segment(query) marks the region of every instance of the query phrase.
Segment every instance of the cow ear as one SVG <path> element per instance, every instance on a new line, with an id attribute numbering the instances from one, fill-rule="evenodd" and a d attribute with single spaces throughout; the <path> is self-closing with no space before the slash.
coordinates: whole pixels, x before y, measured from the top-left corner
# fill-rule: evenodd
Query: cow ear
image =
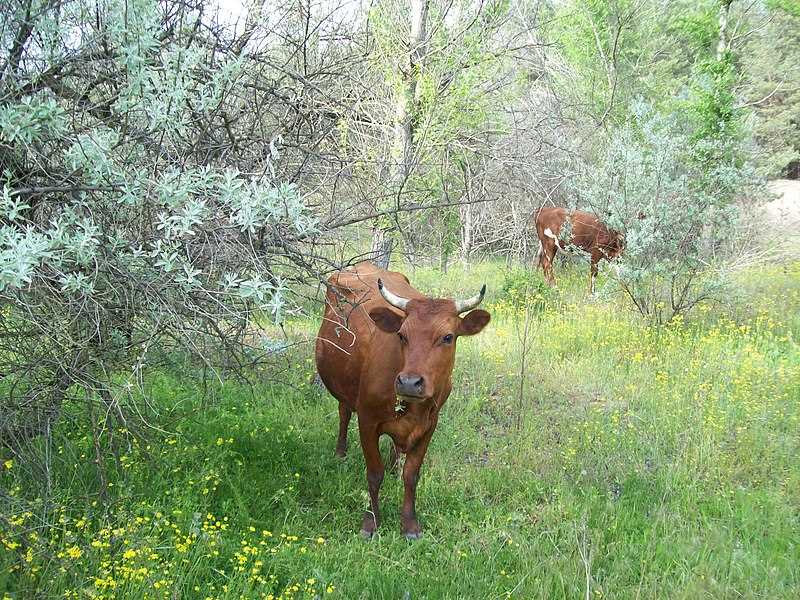
<path id="1" fill-rule="evenodd" d="M 484 310 L 478 309 L 470 312 L 464 317 L 461 320 L 457 334 L 463 336 L 468 336 L 477 334 L 488 324 L 491 318 L 489 313 Z"/>
<path id="2" fill-rule="evenodd" d="M 404 318 L 388 308 L 384 307 L 378 307 L 369 312 L 370 317 L 379 329 L 387 333 L 396 333 L 402 325 Z"/>

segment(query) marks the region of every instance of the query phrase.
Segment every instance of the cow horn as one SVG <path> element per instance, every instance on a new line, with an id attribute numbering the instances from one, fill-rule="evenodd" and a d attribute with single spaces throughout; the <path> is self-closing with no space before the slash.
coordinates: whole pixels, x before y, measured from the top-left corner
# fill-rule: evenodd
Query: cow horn
<path id="1" fill-rule="evenodd" d="M 486 291 L 486 286 L 484 283 L 479 293 L 475 296 L 466 300 L 455 300 L 456 310 L 458 314 L 469 311 L 477 307 L 482 301 Z"/>
<path id="2" fill-rule="evenodd" d="M 393 293 L 386 288 L 385 287 L 381 279 L 379 277 L 377 284 L 380 292 L 384 299 L 391 305 L 405 312 L 409 299 L 398 296 Z"/>

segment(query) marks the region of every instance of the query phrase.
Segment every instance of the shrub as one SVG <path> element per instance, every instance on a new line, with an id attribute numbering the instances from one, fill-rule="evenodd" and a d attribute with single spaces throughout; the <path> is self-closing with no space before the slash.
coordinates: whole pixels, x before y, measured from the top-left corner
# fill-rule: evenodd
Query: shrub
<path id="1" fill-rule="evenodd" d="M 99 3 L 77 0 L 64 5 L 48 4 L 31 13 L 22 2 L 3 10 L 3 39 L 10 51 L 0 75 L 0 205 L 0 370 L 4 383 L 0 404 L 0 442 L 17 453 L 38 448 L 32 438 L 51 431 L 69 401 L 79 403 L 98 437 L 121 428 L 128 434 L 149 407 L 137 404 L 131 391 L 148 366 L 168 364 L 177 357 L 191 357 L 219 376 L 261 363 L 276 349 L 251 326 L 257 314 L 280 322 L 289 301 L 287 274 L 299 274 L 312 263 L 301 244 L 316 232 L 315 221 L 295 188 L 274 176 L 279 144 L 261 133 L 265 124 L 252 106 L 262 103 L 244 88 L 247 77 L 240 43 L 202 20 L 202 2 L 136 1 L 123 7 L 112 1 Z"/>
<path id="2" fill-rule="evenodd" d="M 516 311 L 526 308 L 536 312 L 541 311 L 553 300 L 553 290 L 548 286 L 540 272 L 522 269 L 506 271 L 500 293 L 501 299 L 506 302 Z"/>
<path id="3" fill-rule="evenodd" d="M 580 178 L 576 186 L 580 200 L 601 216 L 608 225 L 625 234 L 625 253 L 615 262 L 614 277 L 640 313 L 659 324 L 689 310 L 703 300 L 723 300 L 729 289 L 729 259 L 741 240 L 736 198 L 757 198 L 762 188 L 752 168 L 738 158 L 739 153 L 712 147 L 724 142 L 704 140 L 692 142 L 691 126 L 677 115 L 660 114 L 639 102 L 629 123 L 617 132 L 602 153 L 598 164 Z M 717 156 L 714 162 L 703 161 L 704 156 Z"/>

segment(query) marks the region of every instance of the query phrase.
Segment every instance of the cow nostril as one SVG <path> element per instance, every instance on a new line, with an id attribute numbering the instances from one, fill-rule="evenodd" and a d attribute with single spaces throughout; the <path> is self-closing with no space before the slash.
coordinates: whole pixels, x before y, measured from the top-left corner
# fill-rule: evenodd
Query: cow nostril
<path id="1" fill-rule="evenodd" d="M 398 389 L 409 391 L 413 390 L 417 392 L 421 391 L 424 387 L 424 379 L 422 376 L 414 375 L 398 375 L 395 384 Z"/>

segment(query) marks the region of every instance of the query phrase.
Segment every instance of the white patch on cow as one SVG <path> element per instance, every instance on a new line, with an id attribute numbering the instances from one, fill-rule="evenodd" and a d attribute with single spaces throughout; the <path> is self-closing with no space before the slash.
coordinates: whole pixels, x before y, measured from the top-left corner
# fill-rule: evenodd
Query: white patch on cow
<path id="1" fill-rule="evenodd" d="M 562 247 L 558 238 L 559 237 L 555 235 L 550 228 L 545 228 L 544 231 L 545 236 L 546 236 L 554 240 L 556 245 L 557 246 L 559 250 L 565 251 L 563 247 Z"/>

